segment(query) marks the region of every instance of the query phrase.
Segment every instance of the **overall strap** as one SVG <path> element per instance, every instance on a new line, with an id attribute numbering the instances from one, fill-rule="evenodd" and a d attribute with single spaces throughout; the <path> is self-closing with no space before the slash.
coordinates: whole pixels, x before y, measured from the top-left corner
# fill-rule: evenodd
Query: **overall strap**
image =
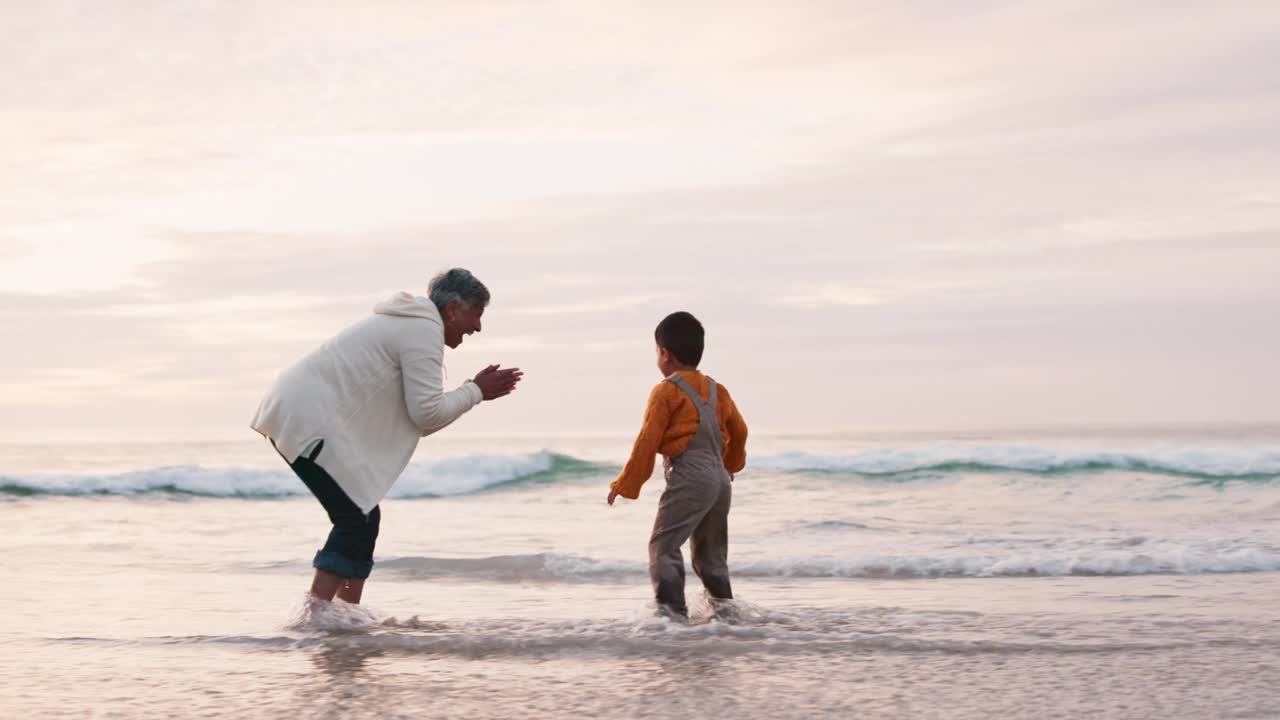
<path id="1" fill-rule="evenodd" d="M 720 432 L 716 410 L 717 388 L 715 381 L 709 377 L 710 385 L 709 399 L 705 402 L 685 379 L 674 374 L 665 379 L 678 387 L 690 398 L 698 412 L 699 418 L 699 429 L 690 444 L 690 449 L 701 447 L 707 447 L 718 455 L 723 452 L 723 439 Z"/>

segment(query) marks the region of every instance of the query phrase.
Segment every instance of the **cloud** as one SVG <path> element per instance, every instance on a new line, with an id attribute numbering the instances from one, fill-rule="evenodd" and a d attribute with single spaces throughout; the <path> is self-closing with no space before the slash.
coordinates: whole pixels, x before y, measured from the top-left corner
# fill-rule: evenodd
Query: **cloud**
<path id="1" fill-rule="evenodd" d="M 4 230 L 22 250 L 0 264 L 0 291 L 23 292 L 46 295 L 103 290 L 124 286 L 137 281 L 137 269 L 146 263 L 167 256 L 172 251 L 166 244 L 153 238 L 134 236 L 128 229 L 106 224 L 73 221 L 9 227 Z"/>
<path id="2" fill-rule="evenodd" d="M 678 293 L 664 292 L 607 297 L 589 297 L 571 302 L 556 304 L 517 307 L 514 312 L 521 315 L 571 315 L 613 312 L 651 306 L 661 302 L 669 302 L 679 297 Z"/>
<path id="3" fill-rule="evenodd" d="M 833 284 L 824 284 L 812 288 L 800 290 L 778 297 L 775 302 L 781 305 L 796 306 L 811 308 L 835 306 L 861 307 L 882 305 L 888 302 L 888 295 L 883 290 Z"/>
<path id="4" fill-rule="evenodd" d="M 972 271 L 922 271 L 910 278 L 881 277 L 880 284 L 873 286 L 854 285 L 835 282 L 818 283 L 810 286 L 794 285 L 791 291 L 772 297 L 772 304 L 783 307 L 801 307 L 810 309 L 852 307 L 877 307 L 906 304 L 921 305 L 932 302 L 969 302 L 990 298 L 993 294 L 998 295 L 1001 289 L 997 279 Z"/>
<path id="5" fill-rule="evenodd" d="M 1070 235 L 1101 241 L 1147 240 L 1166 238 L 1203 237 L 1207 236 L 1267 233 L 1280 237 L 1280 204 L 1234 203 L 1223 207 L 1208 207 L 1185 211 L 1172 211 L 1148 215 L 1132 214 L 1101 218 L 1084 218 L 1068 223 L 1063 229 Z"/>
<path id="6" fill-rule="evenodd" d="M 191 300 L 179 298 L 155 298 L 148 302 L 129 302 L 109 304 L 87 309 L 87 314 L 137 318 L 193 319 L 214 316 L 236 316 L 278 314 L 307 309 L 322 308 L 361 302 L 368 299 L 367 295 L 340 296 L 298 295 L 294 294 L 264 293 L 251 296 L 235 295 L 226 297 Z"/>

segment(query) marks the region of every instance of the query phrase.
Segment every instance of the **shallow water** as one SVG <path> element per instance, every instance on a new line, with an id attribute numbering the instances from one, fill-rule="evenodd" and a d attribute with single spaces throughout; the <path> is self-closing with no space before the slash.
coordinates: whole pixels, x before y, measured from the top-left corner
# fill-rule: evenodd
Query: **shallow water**
<path id="1" fill-rule="evenodd" d="M 438 444 L 416 467 L 419 486 L 447 496 L 387 500 L 375 571 L 362 608 L 338 605 L 307 613 L 304 598 L 310 556 L 324 535 L 323 513 L 308 497 L 160 490 L 137 486 L 137 478 L 199 479 L 207 491 L 249 475 L 278 484 L 276 462 L 257 445 L 174 448 L 11 448 L 0 450 L 0 474 L 29 488 L 56 477 L 58 492 L 11 492 L 0 499 L 0 552 L 21 569 L 0 619 L 0 668 L 6 717 L 468 717 L 554 716 L 783 718 L 857 714 L 889 717 L 1277 717 L 1280 706 L 1280 482 L 1269 475 L 1276 442 L 1218 436 L 1202 441 L 1125 437 L 1100 440 L 893 444 L 780 439 L 735 483 L 731 559 L 740 604 L 731 620 L 714 619 L 696 602 L 692 625 L 656 618 L 649 607 L 644 545 L 661 481 L 654 479 L 639 502 L 607 508 L 602 499 L 618 443 L 508 444 L 477 462 L 478 446 Z M 1031 467 L 1051 451 L 1059 465 L 1114 452 L 1175 467 Z M 123 474 L 136 485 L 103 496 L 64 493 Z M 583 464 L 538 470 L 543 447 Z M 929 467 L 876 478 L 886 465 L 923 459 Z"/>

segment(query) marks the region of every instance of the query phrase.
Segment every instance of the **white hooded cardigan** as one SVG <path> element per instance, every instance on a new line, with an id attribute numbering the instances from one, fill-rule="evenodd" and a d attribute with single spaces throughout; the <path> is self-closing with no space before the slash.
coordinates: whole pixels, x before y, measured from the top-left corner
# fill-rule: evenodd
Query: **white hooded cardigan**
<path id="1" fill-rule="evenodd" d="M 373 315 L 343 331 L 281 373 L 260 404 L 250 427 L 272 440 L 281 454 L 291 461 L 322 439 L 325 445 L 315 461 L 330 474 L 346 494 L 366 515 L 382 500 L 408 464 L 421 438 L 444 428 L 483 400 L 480 388 L 470 381 L 445 393 L 443 370 L 444 332 L 439 311 L 429 299 L 402 292 L 375 306 Z"/>

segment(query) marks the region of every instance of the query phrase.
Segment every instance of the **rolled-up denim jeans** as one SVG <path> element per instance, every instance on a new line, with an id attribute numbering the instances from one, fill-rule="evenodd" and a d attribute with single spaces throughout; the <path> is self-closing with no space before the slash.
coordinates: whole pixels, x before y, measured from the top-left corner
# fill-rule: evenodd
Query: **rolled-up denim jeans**
<path id="1" fill-rule="evenodd" d="M 324 445 L 322 440 L 308 456 L 300 456 L 289 465 L 325 509 L 333 526 L 324 545 L 315 555 L 313 567 L 344 578 L 366 579 L 373 568 L 373 553 L 380 526 L 380 508 L 376 505 L 367 516 L 350 499 L 334 480 L 316 461 Z"/>

